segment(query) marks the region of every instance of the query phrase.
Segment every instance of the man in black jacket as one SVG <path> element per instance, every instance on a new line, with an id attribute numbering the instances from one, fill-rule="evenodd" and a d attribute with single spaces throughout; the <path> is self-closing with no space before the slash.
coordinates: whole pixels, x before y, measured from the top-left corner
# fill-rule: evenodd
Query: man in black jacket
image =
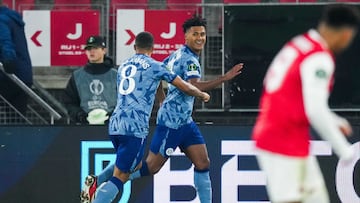
<path id="1" fill-rule="evenodd" d="M 65 103 L 72 122 L 79 124 L 103 124 L 108 118 L 114 109 L 116 104 L 116 95 L 117 87 L 116 83 L 117 71 L 113 68 L 114 66 L 111 59 L 106 56 L 106 45 L 104 39 L 99 36 L 92 36 L 87 39 L 85 50 L 88 59 L 88 63 L 84 67 L 74 71 L 68 83 L 65 91 L 67 96 Z"/>

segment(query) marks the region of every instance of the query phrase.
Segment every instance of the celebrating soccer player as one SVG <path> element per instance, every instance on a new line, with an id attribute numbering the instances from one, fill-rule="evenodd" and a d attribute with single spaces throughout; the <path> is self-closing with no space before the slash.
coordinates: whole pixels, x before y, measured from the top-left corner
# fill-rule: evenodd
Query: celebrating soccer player
<path id="1" fill-rule="evenodd" d="M 149 129 L 149 118 L 152 110 L 156 92 L 161 80 L 167 81 L 188 95 L 197 97 L 206 102 L 210 99 L 209 95 L 183 80 L 179 76 L 168 70 L 165 64 L 156 61 L 150 57 L 153 50 L 154 41 L 152 34 L 145 32 L 141 32 L 136 36 L 135 43 L 136 54 L 131 57 L 121 64 L 118 70 L 117 83 L 118 89 L 117 104 L 109 122 L 109 136 L 116 151 L 116 161 L 114 167 L 108 166 L 101 175 L 97 177 L 93 176 L 88 176 L 81 194 L 81 202 L 108 203 L 112 202 L 116 195 L 123 190 L 123 185 L 128 179 L 130 174 L 140 167 L 144 152 L 144 148 Z M 108 181 L 106 177 L 109 171 L 114 172 Z M 101 182 L 105 183 L 96 189 Z"/>
<path id="2" fill-rule="evenodd" d="M 194 103 L 194 97 L 180 92 L 178 88 L 170 85 L 165 99 L 158 112 L 157 119 L 157 126 L 151 144 L 149 154 L 142 166 L 140 170 L 132 174 L 131 178 L 152 175 L 158 172 L 177 147 L 181 149 L 194 165 L 194 183 L 201 203 L 212 203 L 212 191 L 209 170 L 210 163 L 204 139 L 198 127 L 191 117 Z M 185 45 L 170 55 L 164 61 L 172 71 L 203 91 L 210 90 L 218 86 L 224 82 L 230 80 L 241 73 L 240 71 L 243 67 L 243 64 L 237 64 L 225 74 L 213 80 L 207 81 L 200 81 L 201 69 L 199 61 L 200 54 L 204 47 L 206 40 L 206 20 L 196 16 L 185 21 L 183 25 L 183 30 L 185 34 Z"/>

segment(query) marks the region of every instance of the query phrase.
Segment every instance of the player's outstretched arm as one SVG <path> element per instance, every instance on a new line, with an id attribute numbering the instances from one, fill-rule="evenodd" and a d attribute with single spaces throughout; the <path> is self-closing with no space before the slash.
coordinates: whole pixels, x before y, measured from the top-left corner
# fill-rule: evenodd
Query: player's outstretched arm
<path id="1" fill-rule="evenodd" d="M 347 159 L 351 158 L 353 155 L 353 151 L 350 147 L 350 145 L 345 138 L 344 134 L 351 133 L 351 128 L 347 121 L 339 119 L 339 117 L 335 117 L 328 105 L 328 101 L 329 93 L 328 89 L 332 74 L 335 69 L 330 56 L 326 54 L 315 54 L 307 58 L 300 67 L 304 105 L 305 112 L 311 124 L 323 139 L 329 142 L 332 146 L 335 152 L 340 158 Z"/>
<path id="2" fill-rule="evenodd" d="M 205 92 L 203 92 L 196 87 L 189 83 L 183 80 L 178 76 L 172 81 L 172 84 L 178 88 L 178 89 L 191 96 L 194 96 L 200 99 L 205 102 L 208 102 L 210 98 L 209 94 L 208 94 Z"/>
<path id="3" fill-rule="evenodd" d="M 240 74 L 243 67 L 243 63 L 239 63 L 234 66 L 227 72 L 223 75 L 213 80 L 204 81 L 200 81 L 200 79 L 198 78 L 194 78 L 189 80 L 189 82 L 198 88 L 202 91 L 207 91 L 213 89 L 218 86 L 225 82 L 230 80 Z"/>

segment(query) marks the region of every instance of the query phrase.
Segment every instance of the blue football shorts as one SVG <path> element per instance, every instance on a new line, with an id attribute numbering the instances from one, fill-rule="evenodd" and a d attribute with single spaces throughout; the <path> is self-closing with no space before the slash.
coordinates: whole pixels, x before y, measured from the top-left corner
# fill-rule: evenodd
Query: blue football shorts
<path id="1" fill-rule="evenodd" d="M 168 158 L 175 150 L 177 146 L 183 151 L 188 147 L 192 145 L 201 144 L 205 144 L 205 141 L 197 125 L 193 121 L 191 123 L 184 125 L 177 129 L 173 129 L 162 125 L 157 125 L 151 142 L 150 149 L 154 154 L 161 153 L 162 156 Z"/>
<path id="2" fill-rule="evenodd" d="M 139 138 L 134 136 L 120 135 L 109 135 L 114 147 L 116 151 L 116 165 L 122 172 L 129 173 L 133 172 L 142 159 L 144 154 L 144 150 L 146 143 L 146 138 Z"/>

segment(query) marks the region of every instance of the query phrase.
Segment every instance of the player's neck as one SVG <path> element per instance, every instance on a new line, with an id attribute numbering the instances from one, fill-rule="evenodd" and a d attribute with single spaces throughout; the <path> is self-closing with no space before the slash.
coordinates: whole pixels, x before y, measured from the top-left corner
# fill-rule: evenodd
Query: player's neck
<path id="1" fill-rule="evenodd" d="M 194 53 L 199 56 L 200 56 L 201 52 L 201 50 L 195 50 L 188 45 L 186 45 L 188 48 L 189 49 Z"/>
<path id="2" fill-rule="evenodd" d="M 333 52 L 336 52 L 336 50 L 334 50 L 334 48 L 338 42 L 338 40 L 336 36 L 338 34 L 335 31 L 329 28 L 324 25 L 320 25 L 317 30 L 326 43 L 327 44 L 327 48 Z"/>
<path id="3" fill-rule="evenodd" d="M 137 51 L 136 54 L 140 54 L 145 55 L 150 57 L 152 52 L 142 51 Z"/>

